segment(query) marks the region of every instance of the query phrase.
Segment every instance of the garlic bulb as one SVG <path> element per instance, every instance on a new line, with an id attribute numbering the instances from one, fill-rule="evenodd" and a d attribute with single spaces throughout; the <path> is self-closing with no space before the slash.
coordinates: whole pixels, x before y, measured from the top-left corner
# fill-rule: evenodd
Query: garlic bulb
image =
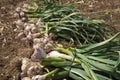
<path id="1" fill-rule="evenodd" d="M 31 30 L 31 26 L 28 25 L 25 27 L 25 31 L 30 31 Z"/>
<path id="2" fill-rule="evenodd" d="M 25 17 L 25 13 L 23 12 L 21 12 L 19 13 L 21 17 Z"/>
<path id="3" fill-rule="evenodd" d="M 38 43 L 35 47 L 35 49 L 33 55 L 31 57 L 32 60 L 35 61 L 39 61 L 45 58 L 46 57 L 46 53 L 44 51 L 40 46 Z"/>
<path id="4" fill-rule="evenodd" d="M 40 28 L 44 28 L 45 26 L 44 21 L 43 23 L 41 18 L 39 18 L 36 24 L 37 27 Z"/>
<path id="5" fill-rule="evenodd" d="M 31 32 L 29 32 L 26 38 L 30 41 L 34 40 L 33 39 Z"/>
<path id="6" fill-rule="evenodd" d="M 37 27 L 33 26 L 35 27 L 32 27 L 31 31 L 32 33 L 36 33 L 37 31 Z"/>
<path id="7" fill-rule="evenodd" d="M 26 17 L 22 17 L 21 21 L 22 20 L 24 22 L 28 21 L 28 18 Z"/>
<path id="8" fill-rule="evenodd" d="M 49 51 L 53 50 L 54 47 L 53 47 L 52 43 L 49 42 L 45 45 L 44 50 L 45 48 L 46 52 L 51 52 Z"/>
<path id="9" fill-rule="evenodd" d="M 29 67 L 27 71 L 27 75 L 30 77 L 34 76 L 35 75 L 42 74 L 43 73 L 42 68 L 42 67 L 38 65 L 34 65 L 34 66 Z"/>
<path id="10" fill-rule="evenodd" d="M 31 60 L 27 58 L 23 58 L 22 63 L 22 64 L 21 68 L 22 72 L 26 73 L 27 72 L 27 68 L 30 67 L 31 63 Z"/>
<path id="11" fill-rule="evenodd" d="M 20 13 L 19 12 L 21 11 L 21 7 L 17 7 L 16 10 L 16 12 Z"/>

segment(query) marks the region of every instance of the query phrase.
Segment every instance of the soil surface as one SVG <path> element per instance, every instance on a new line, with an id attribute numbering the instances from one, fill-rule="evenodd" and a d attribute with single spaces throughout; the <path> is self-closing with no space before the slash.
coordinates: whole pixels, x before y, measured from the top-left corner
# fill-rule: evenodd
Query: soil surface
<path id="1" fill-rule="evenodd" d="M 23 42 L 15 39 L 16 32 L 13 31 L 13 22 L 17 19 L 13 17 L 13 13 L 15 12 L 15 8 L 18 6 L 20 6 L 24 3 L 29 2 L 25 0 L 0 0 L 0 80 L 20 80 L 19 75 L 21 71 L 20 66 L 21 68 L 21 59 L 24 57 L 30 57 L 30 56 L 33 52 L 33 50 L 29 45 L 27 42 Z M 108 24 L 113 25 L 116 29 L 120 30 L 120 0 L 83 0 L 85 1 L 83 5 L 82 4 L 79 6 L 77 7 L 82 11 L 83 11 L 85 16 L 96 19 L 100 19 L 105 20 Z"/>
<path id="2" fill-rule="evenodd" d="M 21 68 L 21 59 L 24 57 L 30 57 L 30 56 L 33 51 L 27 42 L 22 42 L 18 40 L 15 39 L 16 32 L 13 31 L 13 26 L 12 26 L 14 21 L 16 20 L 13 16 L 16 7 L 21 5 L 26 2 L 24 1 L 26 0 L 0 0 L 0 80 L 20 80 L 19 77 L 19 75 L 21 71 L 20 66 Z"/>

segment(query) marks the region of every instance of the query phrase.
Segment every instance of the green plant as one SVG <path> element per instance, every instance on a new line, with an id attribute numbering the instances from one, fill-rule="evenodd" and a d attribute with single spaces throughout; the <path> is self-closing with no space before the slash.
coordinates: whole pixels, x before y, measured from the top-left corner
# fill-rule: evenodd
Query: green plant
<path id="1" fill-rule="evenodd" d="M 120 78 L 119 76 L 120 74 L 119 68 L 120 64 L 120 53 L 118 52 L 116 52 L 120 50 L 120 45 L 118 37 L 120 33 L 117 34 L 111 38 L 105 41 L 99 43 L 93 44 L 78 48 L 72 48 L 66 49 L 58 47 L 55 49 L 60 52 L 56 53 L 58 52 L 53 52 L 54 56 L 50 55 L 44 60 L 40 63 L 43 65 L 48 67 L 48 66 L 52 68 L 53 67 L 57 68 L 55 67 L 62 69 L 59 71 L 53 76 L 57 78 L 57 79 L 62 77 L 66 77 L 68 76 L 75 80 L 112 80 L 112 78 L 119 80 Z M 64 74 L 63 75 L 63 76 L 60 75 Z"/>
<path id="2" fill-rule="evenodd" d="M 71 46 L 71 47 L 64 48 L 64 43 L 62 48 L 56 45 L 55 49 L 56 51 L 49 53 L 48 54 L 46 58 L 39 63 L 45 67 L 43 68 L 47 68 L 46 72 L 50 72 L 50 76 L 49 79 L 56 80 L 66 78 L 71 78 L 74 80 L 110 80 L 115 79 L 119 80 L 120 71 L 119 66 L 120 68 L 120 52 L 119 54 L 120 46 L 120 38 L 119 40 L 120 31 L 118 34 L 117 32 L 112 26 L 106 24 L 104 21 L 100 20 L 96 20 L 85 18 L 80 11 L 73 6 L 68 4 L 69 5 L 63 5 L 56 3 L 54 3 L 54 0 L 45 0 L 42 5 L 35 4 L 35 6 L 29 9 L 24 11 L 30 18 L 36 18 L 34 19 L 42 18 L 45 23 L 45 28 L 42 30 L 47 34 L 52 33 L 56 35 L 57 37 L 56 41 L 60 39 L 62 39 L 68 41 L 68 42 L 72 40 L 74 43 L 75 47 Z M 113 35 L 116 33 L 117 33 L 114 37 Z M 55 74 L 54 72 L 55 69 Z"/>
<path id="3" fill-rule="evenodd" d="M 81 45 L 95 43 L 100 42 L 107 39 L 111 37 L 117 32 L 112 26 L 105 24 L 105 22 L 101 20 L 94 20 L 83 17 L 82 13 L 73 6 L 68 4 L 69 5 L 59 5 L 55 3 L 54 4 L 54 0 L 45 0 L 42 6 L 37 5 L 37 7 L 35 7 L 26 11 L 25 11 L 28 15 L 29 17 L 34 18 L 42 18 L 43 20 L 46 24 L 46 29 L 45 29 L 47 34 L 51 33 L 55 33 L 53 34 L 57 35 L 58 39 L 61 38 L 66 40 L 67 41 L 73 40 L 74 43 Z"/>

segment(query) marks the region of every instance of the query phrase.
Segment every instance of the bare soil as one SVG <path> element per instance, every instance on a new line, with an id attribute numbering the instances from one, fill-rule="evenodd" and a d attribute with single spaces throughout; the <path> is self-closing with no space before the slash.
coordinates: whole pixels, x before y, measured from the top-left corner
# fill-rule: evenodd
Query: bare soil
<path id="1" fill-rule="evenodd" d="M 15 9 L 17 6 L 21 6 L 22 4 L 28 2 L 25 0 L 0 0 L 0 80 L 20 80 L 19 75 L 21 71 L 20 66 L 21 68 L 21 59 L 24 57 L 30 57 L 30 56 L 33 52 L 33 50 L 27 42 L 23 42 L 15 39 L 15 37 L 16 33 L 13 30 L 13 23 L 16 19 L 13 16 L 14 11 L 15 13 Z M 109 24 L 113 26 L 118 30 L 120 30 L 120 0 L 84 0 L 84 5 L 80 5 L 78 8 L 82 11 L 83 11 L 85 16 L 96 19 L 100 19 L 104 20 Z M 99 2 L 94 2 L 97 1 Z"/>
<path id="2" fill-rule="evenodd" d="M 24 57 L 30 57 L 30 56 L 33 51 L 27 42 L 22 42 L 18 40 L 15 39 L 15 37 L 16 33 L 13 30 L 13 26 L 12 26 L 14 21 L 16 20 L 13 16 L 14 11 L 15 13 L 15 9 L 18 5 L 19 6 L 24 3 L 25 3 L 25 0 L 0 0 L 0 8 L 1 6 L 0 13 L 0 80 L 20 80 L 19 77 L 19 75 L 21 71 L 20 67 L 21 65 L 21 59 Z"/>

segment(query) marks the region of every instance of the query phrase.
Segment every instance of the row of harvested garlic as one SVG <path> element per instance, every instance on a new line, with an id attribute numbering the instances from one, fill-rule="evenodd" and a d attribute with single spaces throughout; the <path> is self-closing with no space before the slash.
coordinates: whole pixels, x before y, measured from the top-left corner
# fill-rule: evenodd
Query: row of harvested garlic
<path id="1" fill-rule="evenodd" d="M 21 80 L 45 80 L 45 76 L 41 74 L 45 73 L 44 72 L 43 66 L 41 66 L 39 62 L 46 57 L 47 54 L 44 52 L 48 52 L 47 53 L 53 50 L 53 45 L 54 47 L 53 43 L 52 38 L 54 35 L 50 33 L 51 34 L 45 34 L 45 35 L 40 32 L 40 28 L 41 29 L 45 28 L 45 23 L 41 21 L 43 20 L 40 17 L 36 23 L 33 23 L 35 22 L 29 20 L 29 19 L 24 12 L 24 9 L 28 9 L 29 7 L 29 5 L 28 4 L 24 4 L 23 7 L 20 7 L 16 8 L 16 14 L 15 12 L 14 17 L 20 18 L 18 20 L 14 22 L 15 29 L 13 30 L 19 33 L 18 34 L 15 38 L 20 40 L 27 41 L 31 43 L 32 43 L 34 49 L 34 53 L 31 55 L 31 59 L 25 58 L 22 59 L 22 63 L 21 70 L 22 71 L 20 77 L 21 75 Z"/>

